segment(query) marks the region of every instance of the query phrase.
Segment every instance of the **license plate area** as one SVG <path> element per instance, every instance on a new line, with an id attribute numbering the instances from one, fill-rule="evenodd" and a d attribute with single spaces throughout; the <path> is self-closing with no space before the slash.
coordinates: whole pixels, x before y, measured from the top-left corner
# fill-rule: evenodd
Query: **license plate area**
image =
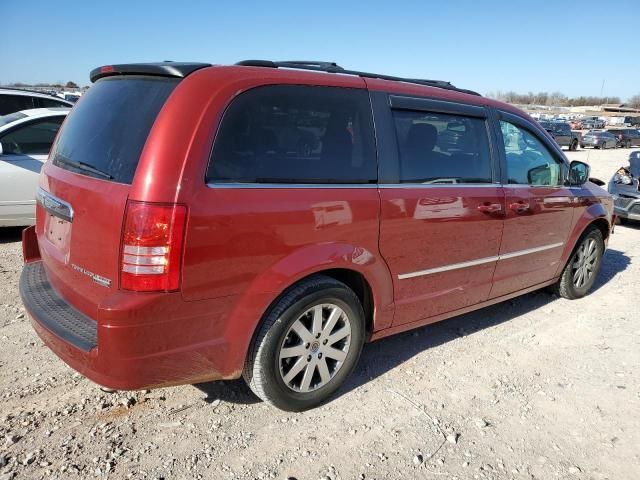
<path id="1" fill-rule="evenodd" d="M 71 223 L 58 217 L 46 212 L 44 225 L 45 237 L 55 248 L 60 255 L 68 259 L 70 241 L 71 231 Z"/>

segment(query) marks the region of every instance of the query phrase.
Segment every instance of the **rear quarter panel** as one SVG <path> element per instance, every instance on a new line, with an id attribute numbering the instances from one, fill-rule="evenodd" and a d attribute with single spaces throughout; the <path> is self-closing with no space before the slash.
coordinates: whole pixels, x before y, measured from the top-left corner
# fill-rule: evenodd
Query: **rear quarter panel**
<path id="1" fill-rule="evenodd" d="M 205 174 L 218 125 L 226 108 L 236 96 L 253 87 L 275 84 L 319 85 L 365 89 L 364 80 L 356 77 L 244 67 L 212 67 L 193 73 L 178 85 L 158 116 L 144 150 L 129 197 L 134 200 L 183 203 L 189 207 L 189 214 L 183 259 L 182 296 L 188 302 L 224 297 L 237 297 L 228 322 L 228 329 L 251 332 L 270 303 L 287 287 L 304 276 L 327 269 L 346 268 L 360 272 L 370 284 L 376 306 L 376 328 L 383 328 L 391 324 L 393 296 L 391 278 L 378 250 L 378 220 L 380 205 L 379 194 L 374 185 L 363 188 L 209 188 L 205 182 Z M 171 183 L 167 178 L 178 179 Z"/>

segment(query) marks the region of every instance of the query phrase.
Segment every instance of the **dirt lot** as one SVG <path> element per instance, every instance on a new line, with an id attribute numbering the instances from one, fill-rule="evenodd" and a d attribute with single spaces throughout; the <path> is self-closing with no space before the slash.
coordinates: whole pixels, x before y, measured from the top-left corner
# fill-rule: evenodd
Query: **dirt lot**
<path id="1" fill-rule="evenodd" d="M 640 330 L 637 301 L 640 296 L 640 225 L 616 228 L 594 292 L 585 299 L 571 302 L 540 292 L 368 345 L 355 375 L 334 401 L 319 409 L 300 414 L 283 413 L 258 402 L 240 380 L 149 391 L 107 394 L 68 368 L 43 346 L 30 327 L 16 291 L 21 263 L 18 230 L 0 231 L 0 480 L 15 478 L 196 478 L 395 479 L 418 478 L 478 479 L 640 479 Z M 593 176 L 607 180 L 628 154 L 628 150 L 591 151 L 569 152 L 570 158 L 587 160 L 593 167 Z"/>

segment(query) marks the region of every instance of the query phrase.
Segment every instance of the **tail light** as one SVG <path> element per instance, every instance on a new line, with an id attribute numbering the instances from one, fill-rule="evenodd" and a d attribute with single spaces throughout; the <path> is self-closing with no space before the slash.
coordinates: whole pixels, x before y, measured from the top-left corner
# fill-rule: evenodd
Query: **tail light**
<path id="1" fill-rule="evenodd" d="M 174 291 L 180 288 L 181 261 L 187 212 L 187 208 L 183 205 L 150 203 L 133 201 L 128 201 L 122 238 L 120 284 L 122 289 L 142 292 L 157 291 Z"/>

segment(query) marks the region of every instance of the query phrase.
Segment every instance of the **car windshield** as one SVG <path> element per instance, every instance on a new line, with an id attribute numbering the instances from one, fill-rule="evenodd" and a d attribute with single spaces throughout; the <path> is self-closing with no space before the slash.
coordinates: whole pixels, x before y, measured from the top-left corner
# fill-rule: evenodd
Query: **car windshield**
<path id="1" fill-rule="evenodd" d="M 1 116 L 0 117 L 0 126 L 6 125 L 20 119 L 27 117 L 27 115 L 23 113 L 19 112 L 15 112 L 7 115 Z"/>

